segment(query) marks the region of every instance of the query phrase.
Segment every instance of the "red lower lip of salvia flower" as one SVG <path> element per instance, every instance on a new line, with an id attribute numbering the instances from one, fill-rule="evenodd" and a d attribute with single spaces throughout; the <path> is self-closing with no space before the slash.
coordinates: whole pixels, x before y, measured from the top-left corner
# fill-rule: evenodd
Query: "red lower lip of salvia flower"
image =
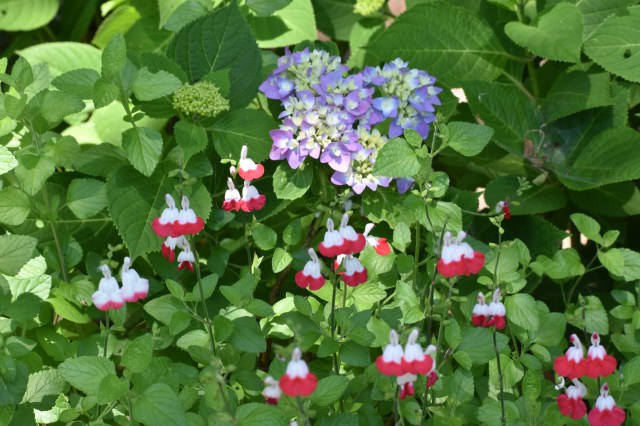
<path id="1" fill-rule="evenodd" d="M 317 255 L 313 249 L 309 249 L 308 252 L 311 260 L 307 262 L 303 270 L 296 273 L 295 277 L 295 281 L 298 286 L 302 288 L 308 288 L 311 290 L 319 290 L 324 285 L 326 281 L 324 277 L 321 273 L 321 265 Z"/>
<path id="2" fill-rule="evenodd" d="M 589 412 L 588 417 L 589 424 L 592 426 L 619 426 L 624 423 L 626 415 L 624 410 L 616 406 L 614 399 L 608 395 L 609 388 L 606 382 L 602 387 L 599 396 L 596 401 L 595 407 Z"/>
<path id="3" fill-rule="evenodd" d="M 240 208 L 242 211 L 249 212 L 262 209 L 266 203 L 266 196 L 262 194 L 259 194 L 257 190 L 254 186 L 250 185 L 249 181 L 245 181 L 243 189 L 242 199 L 240 201 Z"/>
<path id="4" fill-rule="evenodd" d="M 111 308 L 115 309 L 119 309 L 124 306 L 125 302 L 116 279 L 111 274 L 111 272 L 108 266 L 103 264 L 99 267 L 104 277 L 100 280 L 98 290 L 92 294 L 92 300 L 95 306 L 100 310 L 107 311 Z"/>
<path id="5" fill-rule="evenodd" d="M 586 394 L 586 388 L 582 383 L 575 379 L 572 379 L 574 385 L 569 386 L 566 390 L 564 394 L 559 395 L 557 398 L 557 404 L 562 415 L 574 419 L 579 419 L 585 416 L 587 409 L 583 399 Z"/>
<path id="6" fill-rule="evenodd" d="M 131 264 L 131 260 L 129 257 L 125 257 L 123 263 L 121 277 L 122 285 L 121 292 L 123 299 L 127 302 L 134 302 L 143 299 L 147 296 L 149 288 L 149 284 L 148 280 L 140 277 L 138 273 L 134 269 L 130 269 Z"/>
<path id="7" fill-rule="evenodd" d="M 349 286 L 354 287 L 367 281 L 368 277 L 368 274 L 366 269 L 357 258 L 355 258 L 351 255 L 347 255 L 344 259 L 345 272 L 342 276 L 342 280 Z"/>
<path id="8" fill-rule="evenodd" d="M 238 173 L 242 179 L 247 180 L 252 180 L 257 179 L 263 176 L 264 172 L 264 167 L 260 164 L 256 164 L 252 159 L 247 157 L 248 149 L 247 145 L 244 145 L 241 150 L 241 156 L 238 165 Z"/>
<path id="9" fill-rule="evenodd" d="M 613 373 L 617 366 L 617 360 L 612 356 L 607 354 L 605 348 L 600 345 L 600 338 L 597 332 L 592 333 L 591 341 L 592 345 L 589 347 L 586 360 L 585 373 L 588 377 L 595 378 L 599 376 L 605 377 Z"/>
<path id="10" fill-rule="evenodd" d="M 391 330 L 389 337 L 390 342 L 383 351 L 383 354 L 376 359 L 376 366 L 380 373 L 387 376 L 395 376 L 397 377 L 405 374 L 404 368 L 402 366 L 402 359 L 404 352 L 402 347 L 399 343 L 399 336 L 395 330 Z"/>
<path id="11" fill-rule="evenodd" d="M 336 257 L 342 254 L 347 254 L 350 250 L 350 245 L 338 231 L 334 229 L 334 223 L 330 217 L 327 221 L 327 230 L 324 236 L 323 242 L 318 245 L 318 250 L 323 257 Z"/>
<path id="12" fill-rule="evenodd" d="M 294 397 L 299 396 L 308 396 L 312 394 L 316 388 L 318 383 L 317 378 L 314 374 L 310 372 L 305 361 L 301 359 L 301 352 L 299 348 L 295 348 L 292 354 L 292 358 L 289 362 L 285 374 L 280 378 L 279 383 L 280 388 L 284 394 Z"/>
<path id="13" fill-rule="evenodd" d="M 453 241 L 450 233 L 446 232 L 443 239 L 443 246 L 440 259 L 438 260 L 437 269 L 442 275 L 449 278 L 454 276 L 469 275 L 478 273 L 484 265 L 485 257 L 483 253 L 478 251 L 474 251 L 468 243 L 461 241 L 466 237 L 466 232 L 460 231 L 455 240 Z"/>
<path id="14" fill-rule="evenodd" d="M 414 329 L 410 334 L 406 343 L 403 356 L 401 362 L 402 367 L 406 373 L 410 373 L 415 375 L 420 374 L 427 375 L 432 370 L 434 362 L 433 358 L 430 356 L 425 354 L 421 347 L 417 342 L 419 331 Z"/>
<path id="15" fill-rule="evenodd" d="M 563 376 L 574 379 L 584 376 L 586 364 L 583 358 L 583 347 L 577 335 L 572 334 L 569 339 L 574 346 L 569 348 L 563 356 L 558 356 L 554 361 L 554 369 L 559 376 Z"/>
<path id="16" fill-rule="evenodd" d="M 356 254 L 362 251 L 365 247 L 367 242 L 365 236 L 361 234 L 356 233 L 354 229 L 349 224 L 348 226 L 349 215 L 345 213 L 342 218 L 341 225 L 339 231 L 340 236 L 344 239 L 348 246 L 344 248 L 345 250 L 344 254 Z"/>

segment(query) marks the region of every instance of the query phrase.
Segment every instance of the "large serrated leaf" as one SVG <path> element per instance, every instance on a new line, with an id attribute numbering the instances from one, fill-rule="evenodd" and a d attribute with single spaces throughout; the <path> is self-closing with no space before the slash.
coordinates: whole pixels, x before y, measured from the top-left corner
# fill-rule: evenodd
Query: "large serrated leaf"
<path id="1" fill-rule="evenodd" d="M 371 41 L 367 50 L 381 60 L 392 60 L 399 57 L 410 61 L 410 66 L 426 70 L 447 85 L 459 85 L 461 80 L 493 80 L 499 76 L 508 55 L 504 50 L 493 30 L 472 11 L 443 1 L 433 1 L 426 4 L 416 5 L 398 17 L 389 28 Z"/>
<path id="2" fill-rule="evenodd" d="M 309 164 L 302 166 L 297 169 L 291 169 L 287 164 L 281 163 L 278 166 L 273 176 L 273 186 L 276 196 L 281 199 L 294 200 L 303 196 L 311 186 L 313 179 L 313 166 Z"/>
<path id="3" fill-rule="evenodd" d="M 58 370 L 64 379 L 76 388 L 89 395 L 98 395 L 100 382 L 107 374 L 115 374 L 115 367 L 113 362 L 107 358 L 96 356 L 82 356 L 84 357 L 72 358 L 67 360 L 58 366 Z"/>
<path id="4" fill-rule="evenodd" d="M 20 235 L 2 235 L 0 238 L 0 273 L 12 276 L 17 274 L 20 270 L 29 260 L 37 244 L 37 240 L 31 237 Z"/>
<path id="5" fill-rule="evenodd" d="M 133 403 L 133 418 L 137 421 L 148 426 L 186 426 L 186 420 L 180 399 L 167 384 L 161 383 L 154 383 L 145 390 Z"/>
<path id="6" fill-rule="evenodd" d="M 122 136 L 122 144 L 124 149 L 131 164 L 140 172 L 146 176 L 150 176 L 153 172 L 160 158 L 163 144 L 162 135 L 153 129 L 142 127 L 135 127 L 124 132 Z"/>
<path id="7" fill-rule="evenodd" d="M 276 122 L 268 115 L 262 111 L 251 109 L 242 109 L 229 112 L 215 120 L 207 129 L 212 131 L 212 135 L 214 146 L 220 157 L 225 158 L 239 159 L 242 146 L 246 144 L 248 147 L 248 156 L 256 162 L 260 162 L 268 158 L 271 147 L 271 139 L 269 135 L 269 131 L 277 127 Z"/>
<path id="8" fill-rule="evenodd" d="M 522 155 L 524 143 L 526 138 L 531 138 L 533 133 L 540 126 L 536 113 L 536 106 L 526 95 L 513 85 L 477 81 L 465 83 L 463 86 L 473 113 L 494 130 L 493 141 L 502 148 L 512 153 Z"/>
<path id="9" fill-rule="evenodd" d="M 101 55 L 99 50 L 88 44 L 72 42 L 54 42 L 52 43 L 44 43 L 33 46 L 17 51 L 18 54 L 28 60 L 31 65 L 35 65 L 43 62 L 48 64 L 51 77 L 55 77 L 69 71 L 82 68 L 88 68 L 99 72 L 101 69 Z"/>
<path id="10" fill-rule="evenodd" d="M 596 29 L 584 43 L 584 51 L 586 55 L 609 72 L 616 74 L 630 81 L 640 82 L 640 16 L 623 16 L 619 17 L 613 16 L 608 19 Z"/>
<path id="11" fill-rule="evenodd" d="M 4 0 L 1 5 L 2 9 L 2 13 L 0 13 L 0 30 L 5 31 L 29 31 L 43 26 L 50 22 L 56 15 L 59 7 L 59 0 Z"/>
<path id="12" fill-rule="evenodd" d="M 230 5 L 219 9 L 187 25 L 178 32 L 167 47 L 167 56 L 177 62 L 187 73 L 191 81 L 197 81 L 209 73 L 223 69 L 229 69 L 230 81 L 230 99 L 231 107 L 235 109 L 246 105 L 252 100 L 262 79 L 260 53 L 252 32 L 242 16 L 236 2 Z"/>
<path id="13" fill-rule="evenodd" d="M 605 19 L 612 15 L 623 15 L 626 11 L 627 7 L 637 4 L 637 0 L 579 0 L 576 4 L 580 10 L 583 18 L 583 40 L 587 38 Z"/>
<path id="14" fill-rule="evenodd" d="M 183 151 L 183 156 L 185 163 L 195 154 L 205 149 L 208 143 L 207 131 L 199 124 L 182 118 L 174 127 L 174 133 L 177 143 Z"/>
<path id="15" fill-rule="evenodd" d="M 505 33 L 517 44 L 528 49 L 537 56 L 554 60 L 578 63 L 580 59 L 580 52 L 583 28 L 582 19 L 579 8 L 571 3 L 561 2 L 542 14 L 538 15 L 531 25 L 526 25 L 520 22 L 510 22 L 505 27 Z"/>
<path id="16" fill-rule="evenodd" d="M 316 39 L 316 26 L 313 7 L 310 0 L 289 0 L 287 5 L 283 8 L 271 13 L 250 19 L 249 21 L 256 36 L 258 44 L 261 48 L 273 48 L 296 44 L 303 41 Z M 272 1 L 262 2 L 275 6 L 278 2 Z"/>
<path id="17" fill-rule="evenodd" d="M 0 144 L 0 175 L 8 172 L 18 166 L 18 162 L 12 153 L 4 146 Z"/>
<path id="18" fill-rule="evenodd" d="M 566 205 L 566 199 L 565 192 L 562 186 L 557 183 L 538 186 L 534 186 L 520 195 L 516 194 L 520 185 L 516 176 L 500 176 L 487 184 L 485 194 L 485 199 L 490 208 L 495 208 L 498 202 L 508 200 L 517 201 L 518 204 L 513 203 L 510 207 L 512 215 L 527 215 L 547 212 L 560 209 Z"/>
<path id="19" fill-rule="evenodd" d="M 372 173 L 378 176 L 395 177 L 404 178 L 413 177 L 419 171 L 421 166 L 415 151 L 404 139 L 396 138 L 387 142 L 378 153 Z"/>
<path id="20" fill-rule="evenodd" d="M 640 214 L 640 192 L 635 183 L 630 181 L 602 186 L 591 190 L 581 191 L 569 191 L 569 198 L 580 208 L 591 213 L 612 217 L 620 217 Z M 594 204 L 593 200 L 599 200 Z"/>

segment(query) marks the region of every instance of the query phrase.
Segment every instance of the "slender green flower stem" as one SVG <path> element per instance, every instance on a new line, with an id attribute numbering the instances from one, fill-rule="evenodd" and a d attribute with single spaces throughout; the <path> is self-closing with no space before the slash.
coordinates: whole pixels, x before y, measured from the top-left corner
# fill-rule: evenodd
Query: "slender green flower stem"
<path id="1" fill-rule="evenodd" d="M 331 308 L 329 321 L 330 325 L 330 335 L 332 339 L 335 339 L 335 331 L 336 327 L 335 316 L 335 309 L 337 293 L 337 287 L 338 285 L 335 274 L 332 271 L 330 274 L 330 282 L 332 286 L 332 291 Z M 339 375 L 339 365 L 337 355 L 338 354 L 334 353 L 332 355 L 333 364 L 333 368 L 336 375 Z"/>
<path id="2" fill-rule="evenodd" d="M 106 359 L 107 355 L 107 351 L 108 341 L 110 329 L 110 323 L 109 312 L 110 308 L 108 309 L 106 313 L 106 317 L 105 336 L 105 341 L 103 351 L 103 355 Z"/>
<path id="3" fill-rule="evenodd" d="M 420 223 L 416 221 L 415 224 L 415 232 L 416 234 L 415 239 L 414 262 L 413 274 L 414 288 L 418 289 L 416 286 L 418 277 L 419 259 L 420 252 L 421 232 L 421 227 Z"/>
<path id="4" fill-rule="evenodd" d="M 308 415 L 304 407 L 301 396 L 297 396 L 296 398 L 299 411 L 303 420 L 305 425 L 307 426 L 311 426 L 311 423 Z"/>
<path id="5" fill-rule="evenodd" d="M 198 252 L 195 246 L 195 240 L 193 236 L 189 239 L 191 240 L 191 244 L 195 258 L 195 269 L 197 280 L 197 285 L 199 288 L 202 306 L 205 318 L 206 319 L 205 326 L 209 335 L 210 342 L 211 348 L 213 355 L 217 357 L 217 352 L 214 334 L 211 320 L 206 303 L 204 291 L 202 283 L 199 256 Z"/>
<path id="6" fill-rule="evenodd" d="M 248 225 L 244 219 L 243 220 L 244 229 L 245 247 L 247 256 L 248 264 L 249 268 L 250 266 L 250 272 L 253 273 L 252 266 L 252 258 L 251 251 L 249 245 L 249 232 Z"/>
<path id="7" fill-rule="evenodd" d="M 504 396 L 504 391 L 503 376 L 500 359 L 500 354 L 497 345 L 497 331 L 494 326 L 493 333 L 493 345 L 496 356 L 499 384 L 500 395 L 499 396 L 501 408 L 501 425 L 506 426 L 506 414 Z M 501 254 L 502 230 L 501 224 L 502 220 L 501 218 L 497 221 L 498 231 L 498 241 L 496 259 L 494 267 L 493 279 L 495 288 L 499 289 L 498 268 Z"/>

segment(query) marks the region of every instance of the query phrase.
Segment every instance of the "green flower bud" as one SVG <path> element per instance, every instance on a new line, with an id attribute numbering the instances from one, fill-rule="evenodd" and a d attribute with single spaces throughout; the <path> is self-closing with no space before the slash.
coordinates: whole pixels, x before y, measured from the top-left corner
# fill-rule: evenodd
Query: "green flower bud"
<path id="1" fill-rule="evenodd" d="M 173 107 L 179 112 L 190 116 L 211 117 L 215 117 L 222 112 L 230 109 L 229 101 L 221 94 L 218 88 L 215 84 L 204 81 L 193 84 L 186 84 L 176 91 L 173 95 Z"/>
<path id="2" fill-rule="evenodd" d="M 384 4 L 386 0 L 357 0 L 356 4 L 354 7 L 354 12 L 364 16 L 369 16 L 373 14 L 379 10 Z"/>

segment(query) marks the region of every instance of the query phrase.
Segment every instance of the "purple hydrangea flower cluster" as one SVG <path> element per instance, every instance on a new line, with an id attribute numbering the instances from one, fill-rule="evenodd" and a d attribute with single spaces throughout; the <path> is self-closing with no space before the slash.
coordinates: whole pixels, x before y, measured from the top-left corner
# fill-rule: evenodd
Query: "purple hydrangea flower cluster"
<path id="1" fill-rule="evenodd" d="M 271 160 L 287 160 L 290 167 L 297 169 L 308 156 L 328 165 L 334 170 L 331 180 L 335 185 L 350 185 L 355 193 L 361 194 L 367 187 L 374 191 L 379 186 L 387 187 L 393 179 L 372 174 L 377 152 L 389 139 L 402 135 L 404 129 L 415 129 L 424 139 L 428 135 L 430 123 L 435 120 L 434 105 L 440 104 L 437 94 L 442 90 L 433 86 L 435 79 L 422 70 L 408 69 L 408 63 L 397 59 L 380 67 L 366 67 L 362 72 L 349 74 L 350 68 L 341 63 L 341 59 L 324 51 L 306 49 L 295 53 L 288 51 L 278 60 L 276 69 L 259 88 L 267 98 L 280 100 L 283 110 L 279 117 L 283 120 L 279 128 L 270 132 L 273 143 L 270 155 Z M 375 126 L 390 119 L 388 135 L 382 134 Z"/>

